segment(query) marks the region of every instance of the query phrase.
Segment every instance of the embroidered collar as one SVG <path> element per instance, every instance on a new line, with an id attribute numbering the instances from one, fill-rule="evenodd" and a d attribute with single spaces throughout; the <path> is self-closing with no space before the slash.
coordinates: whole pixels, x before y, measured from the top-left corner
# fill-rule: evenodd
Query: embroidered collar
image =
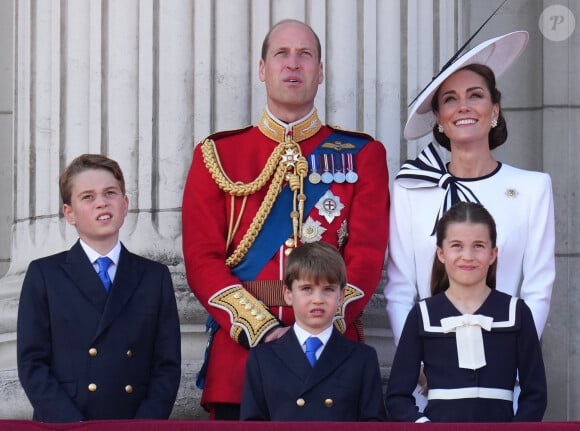
<path id="1" fill-rule="evenodd" d="M 317 112 L 315 108 L 305 117 L 295 122 L 287 124 L 274 117 L 266 106 L 259 122 L 258 127 L 263 134 L 269 138 L 277 142 L 284 142 L 287 136 L 296 142 L 301 142 L 315 135 L 321 128 L 322 124 L 318 117 Z"/>

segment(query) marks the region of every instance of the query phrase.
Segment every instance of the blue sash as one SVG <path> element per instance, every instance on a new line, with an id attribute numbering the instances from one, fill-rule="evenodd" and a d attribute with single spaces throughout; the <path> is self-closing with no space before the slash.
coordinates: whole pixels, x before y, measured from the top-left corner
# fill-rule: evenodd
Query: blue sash
<path id="1" fill-rule="evenodd" d="M 293 232 L 290 214 L 293 209 L 293 193 L 287 183 L 278 196 L 272 208 L 252 246 L 237 266 L 230 271 L 242 281 L 254 280 L 266 264 L 274 255 L 282 244 L 291 236 Z M 346 134 L 335 131 L 319 144 L 312 154 L 328 154 L 337 151 L 331 148 L 323 148 L 323 144 L 338 141 L 347 141 L 355 147 L 347 150 L 348 153 L 357 154 L 369 140 L 368 137 Z M 304 193 L 307 197 L 304 209 L 304 214 L 309 214 L 313 207 L 333 183 L 328 184 L 322 183 L 312 184 L 306 179 L 304 185 Z"/>

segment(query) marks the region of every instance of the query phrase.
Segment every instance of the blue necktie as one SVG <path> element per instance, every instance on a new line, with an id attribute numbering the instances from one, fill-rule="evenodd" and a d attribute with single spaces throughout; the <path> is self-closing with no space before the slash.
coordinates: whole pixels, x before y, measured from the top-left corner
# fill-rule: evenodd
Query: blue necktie
<path id="1" fill-rule="evenodd" d="M 306 341 L 306 346 L 305 353 L 308 361 L 313 368 L 317 360 L 316 357 L 316 352 L 322 344 L 321 340 L 316 337 L 309 337 Z"/>
<path id="2" fill-rule="evenodd" d="M 108 257 L 100 257 L 96 260 L 99 267 L 98 274 L 107 292 L 109 291 L 111 284 L 111 280 L 108 273 L 108 267 L 112 264 L 112 260 Z"/>

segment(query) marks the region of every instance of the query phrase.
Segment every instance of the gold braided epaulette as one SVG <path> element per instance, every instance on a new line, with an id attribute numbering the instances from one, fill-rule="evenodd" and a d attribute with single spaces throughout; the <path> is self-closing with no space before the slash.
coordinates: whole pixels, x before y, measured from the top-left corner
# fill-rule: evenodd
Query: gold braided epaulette
<path id="1" fill-rule="evenodd" d="M 344 333 L 346 329 L 346 324 L 344 319 L 345 311 L 346 306 L 351 302 L 360 299 L 364 297 L 365 295 L 364 291 L 352 285 L 347 284 L 345 288 L 345 292 L 344 299 L 342 305 L 338 308 L 334 318 L 334 326 L 342 333 Z"/>
<path id="2" fill-rule="evenodd" d="M 249 183 L 242 183 L 232 181 L 222 167 L 220 159 L 213 139 L 208 138 L 203 143 L 201 149 L 205 165 L 220 189 L 229 194 L 235 196 L 249 196 L 260 190 L 265 186 L 279 166 L 279 162 L 284 150 L 283 146 L 277 146 L 273 151 L 262 171 L 255 180 Z M 281 175 L 283 179 L 283 171 Z"/>
<path id="3" fill-rule="evenodd" d="M 209 305 L 219 308 L 228 312 L 232 325 L 230 333 L 230 337 L 237 343 L 242 332 L 246 334 L 250 347 L 256 346 L 267 332 L 279 324 L 277 320 L 263 303 L 253 296 L 240 285 L 235 285 L 224 288 L 212 296 L 208 301 Z"/>
<path id="4" fill-rule="evenodd" d="M 351 135 L 363 138 L 370 140 L 375 140 L 375 138 L 368 134 L 360 131 L 355 131 L 344 129 L 339 126 L 333 125 L 326 125 L 330 128 L 335 131 L 349 135 Z"/>

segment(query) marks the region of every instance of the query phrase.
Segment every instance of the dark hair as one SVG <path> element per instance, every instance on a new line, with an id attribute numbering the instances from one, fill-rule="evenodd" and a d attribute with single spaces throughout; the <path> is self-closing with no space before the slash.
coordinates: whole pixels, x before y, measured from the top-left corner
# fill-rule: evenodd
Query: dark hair
<path id="1" fill-rule="evenodd" d="M 319 241 L 320 242 L 306 243 L 297 247 L 291 252 L 286 261 L 284 282 L 288 289 L 292 289 L 293 282 L 299 279 L 308 278 L 314 282 L 325 281 L 332 284 L 338 284 L 342 290 L 347 284 L 346 267 L 344 260 L 336 248 L 327 243 Z"/>
<path id="2" fill-rule="evenodd" d="M 300 24 L 304 26 L 310 30 L 315 39 L 317 48 L 318 61 L 320 64 L 321 58 L 321 45 L 320 40 L 317 35 L 311 27 L 303 22 L 298 20 L 292 19 L 287 19 L 280 21 L 273 26 L 271 28 L 264 38 L 261 51 L 261 57 L 264 62 L 266 60 L 267 52 L 269 48 L 269 40 L 270 36 L 274 29 L 283 24 L 289 23 L 293 23 Z"/>
<path id="3" fill-rule="evenodd" d="M 441 218 L 437 223 L 436 232 L 436 241 L 437 247 L 442 248 L 444 239 L 446 238 L 448 226 L 453 223 L 470 223 L 487 225 L 492 247 L 495 248 L 497 240 L 497 233 L 495 221 L 489 212 L 480 203 L 460 202 L 451 207 Z M 449 286 L 449 279 L 443 263 L 439 260 L 436 251 L 433 263 L 431 279 L 431 294 L 433 295 L 446 290 Z M 491 289 L 495 289 L 496 285 L 496 280 L 497 258 L 487 271 L 486 282 Z"/>
<path id="4" fill-rule="evenodd" d="M 499 105 L 499 112 L 497 120 L 497 126 L 490 129 L 489 136 L 489 147 L 491 151 L 503 144 L 507 139 L 508 134 L 506 121 L 503 115 L 501 107 L 501 93 L 496 87 L 496 81 L 494 73 L 488 66 L 476 63 L 465 66 L 457 71 L 467 70 L 471 71 L 481 76 L 484 80 L 491 95 L 492 103 Z M 443 133 L 438 131 L 438 126 L 436 123 L 433 128 L 433 134 L 436 141 L 447 150 L 451 151 L 449 138 Z M 435 93 L 431 101 L 431 107 L 434 113 L 439 111 L 438 95 L 441 85 Z"/>
<path id="5" fill-rule="evenodd" d="M 122 192 L 125 196 L 125 183 L 122 171 L 117 162 L 100 154 L 83 154 L 74 159 L 64 170 L 59 179 L 59 187 L 61 198 L 64 204 L 70 205 L 74 177 L 83 172 L 89 170 L 105 170 L 111 173 L 118 182 Z"/>

